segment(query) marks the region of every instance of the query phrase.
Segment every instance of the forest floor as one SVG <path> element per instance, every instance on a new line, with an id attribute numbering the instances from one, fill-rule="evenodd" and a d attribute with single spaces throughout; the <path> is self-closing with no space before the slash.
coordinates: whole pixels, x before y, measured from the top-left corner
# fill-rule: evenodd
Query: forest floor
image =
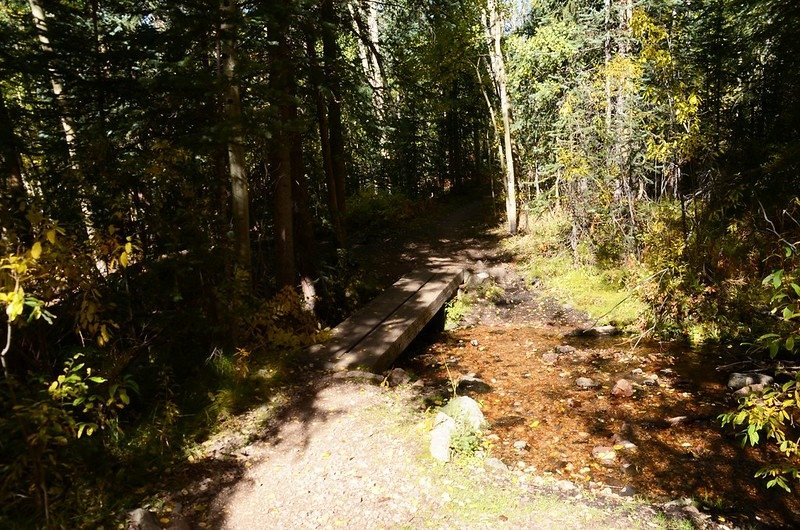
<path id="1" fill-rule="evenodd" d="M 451 263 L 489 271 L 502 295 L 489 300 L 477 299 L 459 325 L 437 336 L 422 338 L 397 364 L 412 375 L 412 383 L 390 388 L 379 379 L 345 380 L 295 367 L 296 380 L 286 383 L 269 406 L 249 412 L 203 445 L 192 458 L 194 463 L 151 510 L 158 511 L 163 526 L 178 528 L 282 528 L 749 528 L 791 527 L 800 515 L 798 497 L 764 489 L 752 476 L 766 455 L 740 446 L 733 437 L 722 433 L 715 416 L 735 406 L 724 389 L 725 376 L 713 370 L 722 361 L 714 354 L 700 356 L 674 345 L 640 344 L 635 349 L 622 337 L 585 338 L 572 335 L 573 330 L 592 326 L 586 314 L 530 288 L 515 270 L 513 257 L 499 250 L 503 232 L 496 229 L 485 203 L 472 202 L 438 209 L 414 229 L 367 242 L 353 249 L 361 263 L 389 283 L 415 267 Z M 465 391 L 480 401 L 491 427 L 486 436 L 489 458 L 458 458 L 447 464 L 436 464 L 428 454 L 428 434 L 433 423 L 430 409 L 451 395 L 453 379 L 472 374 L 485 382 L 480 393 Z M 611 389 L 622 376 L 633 382 L 631 397 L 612 398 Z M 597 386 L 582 391 L 574 382 L 580 377 L 590 377 Z"/>

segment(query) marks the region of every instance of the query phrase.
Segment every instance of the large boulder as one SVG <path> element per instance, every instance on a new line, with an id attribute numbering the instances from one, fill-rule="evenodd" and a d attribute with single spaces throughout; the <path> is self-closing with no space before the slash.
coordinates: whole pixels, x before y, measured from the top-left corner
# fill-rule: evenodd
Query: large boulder
<path id="1" fill-rule="evenodd" d="M 459 396 L 450 400 L 440 411 L 451 417 L 458 423 L 468 427 L 474 431 L 479 431 L 486 425 L 486 421 L 478 403 L 472 398 L 465 396 Z"/>
<path id="2" fill-rule="evenodd" d="M 430 449 L 431 456 L 438 461 L 447 463 L 450 459 L 450 450 L 452 445 L 453 437 L 456 432 L 465 434 L 478 433 L 486 426 L 486 420 L 477 402 L 471 398 L 464 396 L 460 396 L 452 399 L 438 412 L 434 422 L 434 426 L 431 432 Z"/>

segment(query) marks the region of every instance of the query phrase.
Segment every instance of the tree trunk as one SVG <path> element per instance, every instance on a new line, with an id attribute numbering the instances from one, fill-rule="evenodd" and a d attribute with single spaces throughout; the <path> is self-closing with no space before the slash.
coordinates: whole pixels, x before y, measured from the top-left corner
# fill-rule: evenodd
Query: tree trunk
<path id="1" fill-rule="evenodd" d="M 29 0 L 29 4 L 41 50 L 46 57 L 53 95 L 60 111 L 60 120 L 64 134 L 71 171 L 82 181 L 83 179 L 80 170 L 77 153 L 77 142 L 76 129 L 69 110 L 69 106 L 64 91 L 63 80 L 52 62 L 53 49 L 49 37 L 49 33 L 46 21 L 46 14 L 39 0 Z M 86 187 L 82 185 L 79 190 L 79 204 L 86 232 L 90 239 L 94 234 L 91 212 L 86 194 Z"/>
<path id="2" fill-rule="evenodd" d="M 508 220 L 508 227 L 510 235 L 515 235 L 517 231 L 516 183 L 511 134 L 511 105 L 507 91 L 507 80 L 502 46 L 503 20 L 499 11 L 498 0 L 487 0 L 487 13 L 485 17 L 487 22 L 487 38 L 489 49 L 489 54 L 492 61 L 493 71 L 500 101 L 502 122 L 504 131 L 503 138 L 505 162 L 506 184 L 506 212 Z"/>
<path id="3" fill-rule="evenodd" d="M 290 46 L 287 36 L 288 20 L 282 18 L 272 27 L 271 38 L 278 42 L 272 59 L 272 72 L 271 79 L 273 88 L 277 94 L 280 118 L 274 142 L 275 147 L 274 166 L 275 189 L 274 202 L 274 228 L 276 247 L 276 260 L 277 264 L 276 277 L 278 287 L 295 286 L 296 272 L 294 241 L 293 176 L 291 165 L 291 146 L 292 136 L 289 130 L 294 118 L 293 110 L 294 78 L 292 74 L 291 53 Z"/>
<path id="4" fill-rule="evenodd" d="M 231 186 L 231 206 L 233 218 L 234 247 L 236 263 L 235 276 L 239 285 L 249 289 L 251 278 L 251 260 L 249 202 L 249 190 L 245 158 L 240 95 L 238 82 L 236 78 L 237 60 L 235 44 L 236 36 L 236 25 L 235 20 L 239 14 L 234 0 L 222 0 L 220 4 L 222 19 L 220 28 L 221 34 L 222 69 L 225 82 L 224 95 L 224 111 L 228 144 L 228 157 Z"/>
<path id="5" fill-rule="evenodd" d="M 307 51 L 311 64 L 311 82 L 314 90 L 315 106 L 319 134 L 323 168 L 326 179 L 327 198 L 328 208 L 338 248 L 345 248 L 345 235 L 343 221 L 338 201 L 338 180 L 335 173 L 332 155 L 328 108 L 326 101 L 321 89 L 322 76 L 316 52 L 314 39 L 310 38 L 307 41 Z"/>
<path id="6" fill-rule="evenodd" d="M 346 197 L 345 180 L 347 171 L 341 107 L 342 96 L 340 83 L 341 73 L 339 69 L 341 54 L 335 34 L 332 28 L 336 23 L 336 19 L 332 0 L 324 0 L 322 7 L 322 16 L 324 24 L 323 35 L 323 50 L 325 74 L 330 83 L 330 93 L 327 99 L 330 149 L 333 179 L 335 184 L 336 198 L 342 233 L 341 249 L 346 246 L 346 233 L 344 223 L 346 212 Z"/>
<path id="7" fill-rule="evenodd" d="M 295 258 L 300 281 L 300 286 L 306 308 L 310 311 L 314 312 L 317 297 L 315 284 L 314 280 L 318 269 L 317 256 L 312 217 L 310 211 L 310 201 L 308 189 L 306 182 L 305 167 L 303 157 L 303 147 L 301 134 L 293 131 L 291 145 L 291 163 L 293 206 L 295 238 Z M 293 111 L 296 119 L 297 110 L 295 105 Z"/>

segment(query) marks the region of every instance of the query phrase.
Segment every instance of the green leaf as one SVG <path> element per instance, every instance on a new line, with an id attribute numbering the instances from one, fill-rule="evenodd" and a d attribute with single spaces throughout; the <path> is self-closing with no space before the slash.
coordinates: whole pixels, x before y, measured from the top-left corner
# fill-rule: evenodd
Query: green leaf
<path id="1" fill-rule="evenodd" d="M 794 336 L 789 336 L 786 340 L 785 342 L 785 346 L 788 351 L 793 351 L 794 349 L 795 344 L 795 340 Z"/>
<path id="2" fill-rule="evenodd" d="M 106 381 L 108 380 L 103 377 L 99 376 L 93 376 L 88 378 L 88 380 L 98 384 L 108 382 Z"/>

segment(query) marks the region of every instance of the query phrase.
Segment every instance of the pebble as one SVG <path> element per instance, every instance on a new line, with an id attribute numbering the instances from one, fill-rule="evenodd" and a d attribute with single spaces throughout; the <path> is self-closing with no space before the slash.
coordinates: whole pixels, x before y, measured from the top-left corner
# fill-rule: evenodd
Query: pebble
<path id="1" fill-rule="evenodd" d="M 526 450 L 528 446 L 528 442 L 524 440 L 518 440 L 513 443 L 513 447 L 518 451 L 522 451 Z"/>
<path id="2" fill-rule="evenodd" d="M 631 382 L 626 379 L 621 379 L 616 382 L 611 392 L 612 396 L 620 398 L 628 398 L 633 396 L 634 390 Z"/>
<path id="3" fill-rule="evenodd" d="M 595 381 L 590 378 L 586 377 L 580 377 L 576 379 L 575 383 L 579 388 L 584 389 L 590 389 L 599 386 Z"/>
<path id="4" fill-rule="evenodd" d="M 616 459 L 616 452 L 613 447 L 601 446 L 597 446 L 592 449 L 592 454 L 594 458 L 598 460 L 604 464 L 609 464 L 613 463 Z"/>

